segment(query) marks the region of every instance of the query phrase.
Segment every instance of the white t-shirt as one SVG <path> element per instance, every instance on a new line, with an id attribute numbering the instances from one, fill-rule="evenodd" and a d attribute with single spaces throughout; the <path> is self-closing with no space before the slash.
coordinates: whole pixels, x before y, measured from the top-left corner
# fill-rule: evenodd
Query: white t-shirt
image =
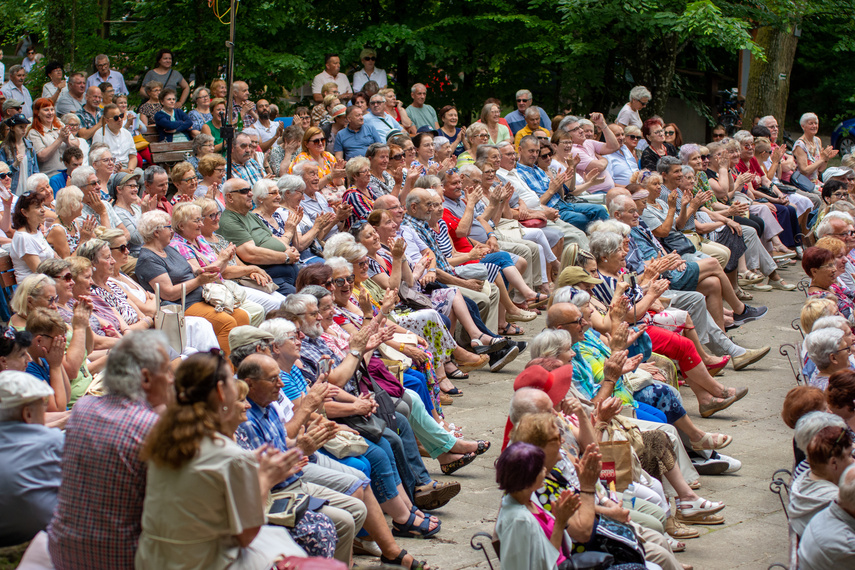
<path id="1" fill-rule="evenodd" d="M 638 112 L 631 109 L 630 103 L 626 103 L 621 109 L 616 119 L 616 123 L 626 126 L 632 125 L 641 128 L 643 123 Z"/>
<path id="2" fill-rule="evenodd" d="M 244 130 L 244 132 L 254 132 L 259 135 L 260 142 L 263 143 L 275 137 L 277 132 L 277 128 L 279 124 L 277 121 L 270 121 L 269 127 L 264 127 L 260 121 L 256 121 L 253 126 Z"/>
<path id="3" fill-rule="evenodd" d="M 313 78 L 312 85 L 312 93 L 321 93 L 323 85 L 327 83 L 333 82 L 337 84 L 340 94 L 353 93 L 350 82 L 345 74 L 340 72 L 339 72 L 334 79 L 326 70 L 324 70 Z"/>
<path id="4" fill-rule="evenodd" d="M 10 253 L 16 278 L 19 284 L 26 277 L 33 273 L 22 257 L 25 255 L 36 255 L 40 262 L 49 259 L 56 257 L 55 252 L 48 243 L 41 231 L 36 230 L 35 234 L 30 234 L 22 229 L 15 232 L 11 244 Z"/>
<path id="5" fill-rule="evenodd" d="M 128 163 L 130 155 L 136 155 L 137 153 L 131 133 L 124 128 L 120 129 L 118 134 L 114 134 L 109 128 L 100 128 L 94 133 L 92 143 L 103 143 L 107 144 L 114 159 L 122 165 L 122 167 L 126 167 Z"/>

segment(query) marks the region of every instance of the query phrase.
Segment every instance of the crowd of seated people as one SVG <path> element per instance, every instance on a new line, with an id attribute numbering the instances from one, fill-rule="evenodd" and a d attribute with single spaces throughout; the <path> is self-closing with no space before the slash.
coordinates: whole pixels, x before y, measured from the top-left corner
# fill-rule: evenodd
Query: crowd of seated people
<path id="1" fill-rule="evenodd" d="M 800 462 L 790 510 L 808 560 L 818 569 L 842 539 L 823 543 L 830 527 L 851 524 L 855 500 L 850 437 L 855 420 L 852 324 L 855 294 L 854 170 L 827 166 L 836 153 L 819 142 L 816 116 L 808 113 L 792 156 L 779 144 L 776 118 L 763 117 L 756 128 L 700 145 L 660 117 L 639 118 L 652 93 L 639 85 L 613 124 L 601 113 L 550 118 L 525 88 L 516 93 L 516 109 L 504 117 L 492 98 L 469 126 L 453 105 L 434 111 L 424 84 L 413 84 L 408 108 L 397 100 L 372 50 L 363 50 L 353 86 L 332 54 L 312 84 L 314 109 L 299 107 L 287 127 L 267 100 L 252 101 L 246 82 L 233 83 L 234 109 L 227 110 L 225 83 L 196 86 L 186 112 L 191 85 L 173 66 L 173 52 L 161 49 L 143 83 L 144 105 L 129 113 L 123 78 L 100 55 L 95 85 L 75 73 L 62 93 L 11 105 L 0 150 L 0 229 L 18 281 L 8 325 L 0 334 L 0 424 L 0 456 L 21 467 L 0 470 L 0 480 L 34 493 L 2 499 L 3 508 L 29 509 L 28 524 L 0 531 L 0 546 L 34 539 L 30 552 L 57 567 L 170 567 L 180 560 L 204 560 L 204 567 L 271 568 L 284 556 L 319 556 L 350 565 L 357 553 L 409 568 L 427 568 L 394 539 L 443 536 L 439 511 L 461 491 L 460 483 L 431 474 L 453 475 L 490 449 L 490 441 L 467 438 L 446 414 L 475 370 L 499 373 L 528 349 L 526 370 L 517 377 L 496 479 L 504 495 L 496 529 L 504 568 L 567 568 L 583 553 L 611 552 L 613 568 L 686 568 L 674 556 L 700 535 L 695 525 L 723 525 L 725 503 L 700 496 L 701 476 L 737 472 L 742 462 L 720 452 L 734 440 L 690 419 L 678 386 L 690 387 L 704 420 L 747 397 L 746 382 L 715 379 L 727 365 L 741 371 L 768 355 L 770 347 L 739 346 L 725 332 L 763 318 L 768 308 L 750 305 L 752 291 L 795 290 L 779 273 L 800 261 L 811 282 L 802 318 L 804 375 L 810 387 L 788 413 Z M 599 443 L 617 436 L 632 441 L 630 486 L 612 487 L 602 479 Z M 187 159 L 163 168 L 135 146 L 134 136 L 151 130 L 166 142 L 194 141 Z M 237 131 L 228 157 L 221 131 L 227 111 Z M 528 343 L 517 338 L 541 314 L 547 327 Z"/>

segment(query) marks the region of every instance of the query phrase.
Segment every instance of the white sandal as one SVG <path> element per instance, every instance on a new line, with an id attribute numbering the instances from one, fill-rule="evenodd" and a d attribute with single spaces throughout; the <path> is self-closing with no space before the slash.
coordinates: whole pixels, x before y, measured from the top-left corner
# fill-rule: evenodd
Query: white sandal
<path id="1" fill-rule="evenodd" d="M 679 510 L 682 519 L 692 519 L 696 517 L 714 514 L 722 510 L 726 505 L 722 502 L 716 502 L 707 500 L 700 497 L 692 501 L 684 501 L 679 498 L 675 499 L 677 509 Z"/>

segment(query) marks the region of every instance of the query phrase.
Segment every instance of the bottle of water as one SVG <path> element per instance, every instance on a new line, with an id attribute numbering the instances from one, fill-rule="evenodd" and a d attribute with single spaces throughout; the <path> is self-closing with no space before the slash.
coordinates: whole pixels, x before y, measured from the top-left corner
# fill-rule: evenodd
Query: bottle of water
<path id="1" fill-rule="evenodd" d="M 634 508 L 635 497 L 634 496 L 634 483 L 630 483 L 627 488 L 622 495 L 622 504 L 623 508 L 630 510 Z"/>

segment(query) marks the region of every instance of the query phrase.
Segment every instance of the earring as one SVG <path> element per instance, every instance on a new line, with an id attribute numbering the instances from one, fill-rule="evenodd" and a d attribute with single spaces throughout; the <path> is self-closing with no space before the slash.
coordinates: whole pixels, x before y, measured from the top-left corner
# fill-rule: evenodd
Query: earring
<path id="1" fill-rule="evenodd" d="M 223 411 L 226 412 L 230 409 L 229 408 L 228 406 L 223 406 Z"/>

